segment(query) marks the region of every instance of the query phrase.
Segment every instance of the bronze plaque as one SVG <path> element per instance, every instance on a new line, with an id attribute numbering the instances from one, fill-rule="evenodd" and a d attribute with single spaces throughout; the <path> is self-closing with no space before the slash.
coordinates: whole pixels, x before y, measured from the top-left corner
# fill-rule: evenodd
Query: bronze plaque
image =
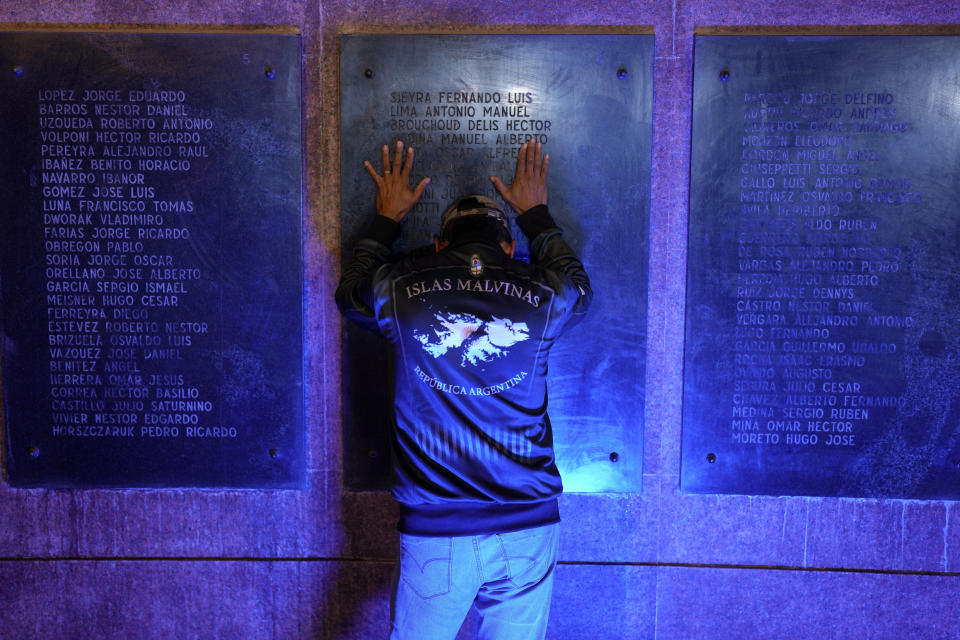
<path id="1" fill-rule="evenodd" d="M 939 36 L 745 37 L 697 37 L 696 42 L 681 487 L 690 492 L 912 498 L 955 498 L 960 496 L 960 433 L 956 392 L 960 385 L 958 330 L 960 326 L 960 212 L 960 135 L 957 128 L 960 38 Z"/>
<path id="2" fill-rule="evenodd" d="M 0 250 L 7 475 L 14 486 L 125 487 L 298 487 L 303 477 L 300 215 L 300 43 L 297 35 L 79 33 L 0 33 L 0 195 L 4 204 Z"/>
<path id="3" fill-rule="evenodd" d="M 587 319 L 562 337 L 550 356 L 549 403 L 558 463 L 567 491 L 639 491 L 641 478 L 646 325 L 653 36 L 643 35 L 501 35 L 350 35 L 341 38 L 342 201 L 344 258 L 374 215 L 374 187 L 361 162 L 369 158 L 379 167 L 380 147 L 400 139 L 416 148 L 416 175 L 429 175 L 433 181 L 420 204 L 404 221 L 397 253 L 431 243 L 444 209 L 457 196 L 475 192 L 497 197 L 487 177 L 494 173 L 509 181 L 520 144 L 529 139 L 542 141 L 551 155 L 549 205 L 567 239 L 583 258 L 596 294 Z M 385 342 L 345 323 L 343 344 L 346 484 L 356 490 L 384 486 L 389 472 L 388 430 L 392 408 Z M 527 257 L 529 250 L 524 239 L 516 254 Z"/>

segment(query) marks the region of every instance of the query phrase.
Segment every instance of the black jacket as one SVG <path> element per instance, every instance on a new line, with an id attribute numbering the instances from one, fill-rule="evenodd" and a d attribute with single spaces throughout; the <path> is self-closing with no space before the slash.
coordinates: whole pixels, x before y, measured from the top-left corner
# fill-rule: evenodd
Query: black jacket
<path id="1" fill-rule="evenodd" d="M 460 535 L 515 530 L 558 520 L 556 498 L 563 488 L 554 460 L 552 432 L 547 411 L 547 355 L 564 328 L 583 317 L 593 294 L 582 263 L 565 241 L 544 205 L 522 214 L 517 222 L 531 241 L 531 264 L 509 258 L 497 244 L 483 236 L 465 237 L 438 253 L 418 252 L 388 265 L 389 248 L 399 232 L 399 224 L 379 215 L 343 273 L 335 298 L 341 311 L 349 318 L 387 337 L 396 353 L 393 496 L 403 505 L 400 531 L 423 535 Z"/>

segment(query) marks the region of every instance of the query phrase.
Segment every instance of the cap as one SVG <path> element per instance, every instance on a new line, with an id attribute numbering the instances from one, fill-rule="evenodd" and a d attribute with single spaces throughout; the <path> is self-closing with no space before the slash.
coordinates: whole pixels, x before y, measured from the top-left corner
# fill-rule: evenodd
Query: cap
<path id="1" fill-rule="evenodd" d="M 508 242 L 512 237 L 509 220 L 497 201 L 482 195 L 475 194 L 462 197 L 452 203 L 443 214 L 441 221 L 441 237 L 446 238 L 449 225 L 456 220 L 468 216 L 481 214 L 497 222 L 502 229 L 498 229 L 498 235 L 505 234 Z"/>

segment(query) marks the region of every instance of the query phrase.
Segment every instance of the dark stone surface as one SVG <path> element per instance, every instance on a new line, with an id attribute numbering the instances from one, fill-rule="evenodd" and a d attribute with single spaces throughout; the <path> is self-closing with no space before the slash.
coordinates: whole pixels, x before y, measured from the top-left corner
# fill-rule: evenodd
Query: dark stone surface
<path id="1" fill-rule="evenodd" d="M 144 640 L 178 637 L 203 639 L 242 638 L 259 639 L 308 638 L 335 640 L 386 637 L 389 627 L 388 597 L 393 567 L 391 562 L 368 562 L 131 561 L 111 562 L 77 561 L 66 563 L 0 561 L 0 595 L 5 605 L 0 611 L 5 637 L 16 638 L 36 637 L 121 639 L 135 637 Z M 592 567 L 562 565 L 557 568 L 554 605 L 547 638 L 632 638 L 653 637 L 656 569 L 624 566 Z M 475 619 L 470 616 L 459 638 L 475 638 Z M 63 599 L 64 592 L 87 595 Z M 135 607 L 122 604 L 136 601 Z"/>
<path id="2" fill-rule="evenodd" d="M 955 503 L 946 503 L 946 521 L 942 530 L 941 545 L 932 546 L 933 551 L 942 549 L 942 570 L 951 572 L 960 573 L 960 537 L 960 512 Z"/>
<path id="3" fill-rule="evenodd" d="M 870 500 L 842 500 L 809 503 L 805 532 L 807 547 L 805 558 L 806 566 L 821 567 L 854 566 L 868 568 L 898 569 L 902 566 L 903 543 L 908 535 L 904 528 L 903 505 L 897 502 Z"/>
<path id="4" fill-rule="evenodd" d="M 375 190 L 361 162 L 368 158 L 379 168 L 380 147 L 400 139 L 417 150 L 414 179 L 428 174 L 433 181 L 416 209 L 403 222 L 403 235 L 395 248 L 398 253 L 432 243 L 443 211 L 456 197 L 473 192 L 496 196 L 487 176 L 495 173 L 509 182 L 518 146 L 532 134 L 545 143 L 550 156 L 550 207 L 567 240 L 582 256 L 596 293 L 588 318 L 562 338 L 550 356 L 550 413 L 554 428 L 558 464 L 568 491 L 639 491 L 641 478 L 644 380 L 646 319 L 653 37 L 639 35 L 346 35 L 341 40 L 342 183 L 344 258 L 371 221 Z M 385 431 L 390 422 L 389 367 L 383 341 L 347 325 L 343 346 L 345 459 L 348 486 L 357 489 L 382 486 L 390 468 Z M 529 246 L 517 227 L 517 257 L 528 260 Z M 458 92 L 479 94 L 480 100 L 457 102 Z M 452 107 L 456 115 L 434 110 Z"/>
<path id="5" fill-rule="evenodd" d="M 43 637 L 68 639 L 89 637 L 120 640 L 133 637 L 147 639 L 182 637 L 210 640 L 225 638 L 271 639 L 306 637 L 304 621 L 309 620 L 309 605 L 315 605 L 325 581 L 321 578 L 301 586 L 302 566 L 292 563 L 210 562 L 111 562 L 76 561 L 64 563 L 36 562 L 0 562 L 0 597 L 4 603 L 0 616 L 5 636 L 11 638 Z"/>
<path id="6" fill-rule="evenodd" d="M 562 526 L 560 553 L 562 558 L 575 562 L 630 562 L 630 558 L 645 557 L 656 557 L 658 540 L 655 534 L 660 528 L 660 493 L 655 477 L 645 476 L 643 494 L 596 495 L 592 494 L 564 495 L 559 502 Z M 610 540 L 618 540 L 618 544 L 611 549 Z"/>
<path id="7" fill-rule="evenodd" d="M 960 378 L 956 363 L 960 267 L 954 250 L 960 222 L 955 214 L 960 146 L 947 88 L 960 69 L 956 56 L 957 36 L 703 36 L 696 39 L 687 306 L 682 487 L 691 492 L 956 499 L 960 493 L 960 455 L 954 397 Z"/>
<path id="8" fill-rule="evenodd" d="M 3 134 L 1 198 L 10 205 L 8 225 L 2 237 L 2 293 L 7 473 L 16 486 L 183 486 L 300 487 L 304 462 L 302 379 L 300 220 L 300 41 L 295 35 L 12 33 L 0 34 L 0 105 Z"/>
<path id="9" fill-rule="evenodd" d="M 686 562 L 710 564 L 752 564 L 763 558 L 762 564 L 790 566 L 804 566 L 804 554 L 806 546 L 806 509 L 802 503 L 794 500 L 766 497 L 752 497 L 746 500 L 720 495 L 702 496 L 661 489 L 661 520 L 663 529 L 657 558 L 664 562 Z"/>
<path id="10" fill-rule="evenodd" d="M 656 569 L 649 567 L 623 566 L 594 566 L 560 565 L 557 570 L 554 598 L 547 637 L 552 640 L 572 638 L 653 638 L 656 629 L 657 585 Z"/>
<path id="11" fill-rule="evenodd" d="M 947 524 L 947 505 L 941 502 L 905 502 L 903 506 L 902 566 L 918 570 L 937 571 L 946 569 L 946 560 L 949 556 L 946 546 L 947 542 L 944 535 Z"/>
<path id="12" fill-rule="evenodd" d="M 145 490 L 124 492 L 104 490 L 19 490 L 2 495 L 2 508 L 18 515 L 0 531 L 0 557 L 269 557 L 324 556 L 336 527 L 303 526 L 303 522 L 324 522 L 327 505 L 312 496 L 323 495 L 323 487 L 313 474 L 308 474 L 307 489 L 301 492 L 283 491 L 265 492 L 207 490 L 197 495 L 183 489 Z M 372 510 L 365 510 L 366 517 L 371 517 Z"/>
<path id="13" fill-rule="evenodd" d="M 200 639 L 234 637 L 255 639 L 320 638 L 324 640 L 383 637 L 388 627 L 387 595 L 393 564 L 380 562 L 340 563 L 258 562 L 77 561 L 57 564 L 46 562 L 0 562 L 0 592 L 6 605 L 0 612 L 5 632 L 11 637 L 167 638 L 178 634 Z M 896 638 L 905 633 L 922 640 L 953 637 L 955 599 L 959 596 L 957 580 L 926 576 L 624 566 L 592 567 L 561 565 L 558 569 L 548 638 L 648 638 L 863 637 Z M 476 619 L 469 617 L 459 638 L 475 638 Z M 64 593 L 85 595 L 65 599 Z"/>
<path id="14" fill-rule="evenodd" d="M 926 640 L 936 640 L 955 636 L 955 600 L 960 594 L 960 583 L 955 579 L 905 575 L 811 573 L 783 571 L 679 568 L 661 568 L 658 572 L 658 619 L 657 638 L 684 638 L 713 639 L 785 637 L 814 640 L 822 638 L 892 638 L 911 637 Z"/>
<path id="15" fill-rule="evenodd" d="M 657 88 L 654 106 L 656 122 L 684 122 L 685 126 L 673 127 L 657 126 L 654 130 L 654 164 L 651 213 L 651 237 L 650 332 L 659 336 L 657 340 L 648 340 L 648 364 L 656 363 L 656 370 L 648 371 L 648 379 L 658 382 L 648 384 L 644 409 L 647 423 L 658 425 L 645 431 L 645 473 L 673 477 L 680 455 L 680 401 L 682 397 L 683 371 L 682 349 L 675 349 L 672 345 L 682 345 L 684 328 L 682 323 L 685 282 L 682 267 L 686 259 L 686 238 L 687 181 L 680 177 L 689 175 L 689 147 L 690 143 L 689 108 L 692 62 L 689 58 L 677 56 L 658 59 L 654 75 Z"/>

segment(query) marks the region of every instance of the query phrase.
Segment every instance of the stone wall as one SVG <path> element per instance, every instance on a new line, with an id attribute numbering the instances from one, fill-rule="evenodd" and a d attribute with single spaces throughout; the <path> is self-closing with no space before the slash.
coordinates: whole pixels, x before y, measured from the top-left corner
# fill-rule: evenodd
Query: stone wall
<path id="1" fill-rule="evenodd" d="M 340 263 L 339 194 L 338 33 L 361 30 L 478 30 L 509 25 L 652 25 L 656 40 L 647 384 L 635 410 L 645 412 L 643 493 L 564 495 L 561 504 L 565 527 L 549 638 L 939 638 L 954 637 L 960 583 L 960 511 L 952 502 L 745 496 L 686 495 L 679 492 L 683 340 L 694 30 L 705 26 L 940 25 L 960 23 L 960 1 L 871 0 L 841 3 L 751 0 L 563 2 L 522 3 L 427 0 L 411 4 L 349 0 L 182 2 L 174 0 L 115 2 L 108 0 L 0 0 L 0 18 L 6 28 L 62 26 L 107 29 L 129 26 L 281 25 L 299 28 L 303 39 L 305 193 L 304 224 L 305 394 L 308 459 L 307 487 L 301 491 L 145 490 L 25 490 L 0 483 L 0 632 L 5 638 L 385 638 L 389 585 L 396 544 L 395 510 L 384 492 L 345 492 L 341 478 L 340 319 L 332 300 Z M 469 620 L 460 637 L 473 638 L 474 621 Z"/>

